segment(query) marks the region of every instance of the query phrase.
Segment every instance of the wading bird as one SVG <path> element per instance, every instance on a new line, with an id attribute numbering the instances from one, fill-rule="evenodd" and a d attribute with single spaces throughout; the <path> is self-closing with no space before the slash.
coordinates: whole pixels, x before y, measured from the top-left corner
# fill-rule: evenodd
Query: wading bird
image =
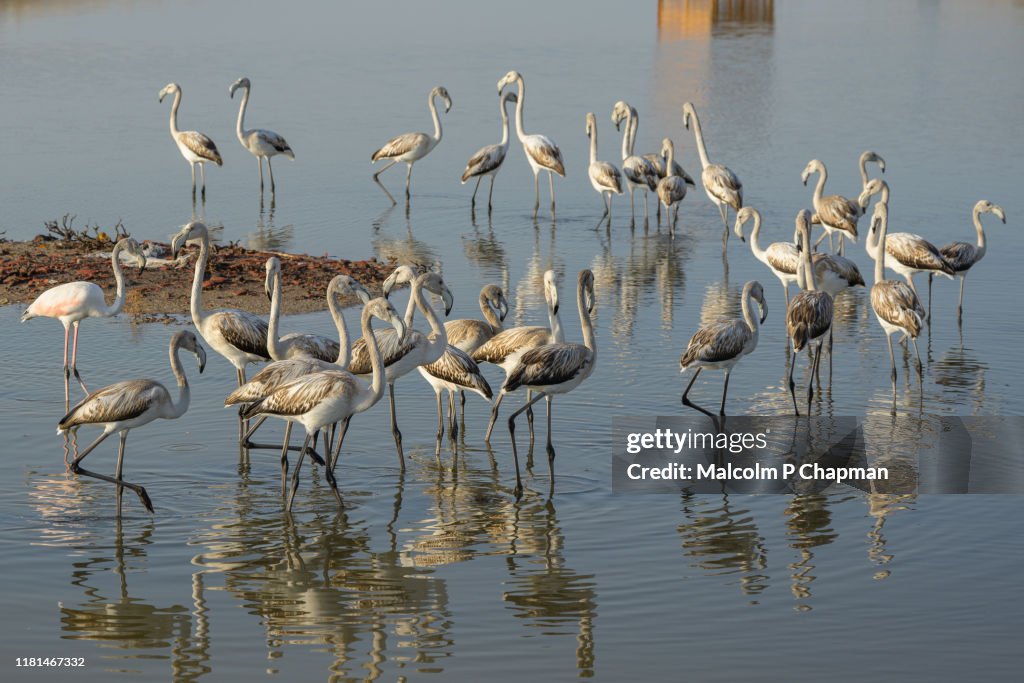
<path id="1" fill-rule="evenodd" d="M 767 305 L 761 284 L 755 280 L 745 283 L 741 298 L 743 320 L 725 318 L 703 326 L 693 335 L 680 359 L 681 373 L 695 366 L 695 371 L 682 396 L 682 403 L 710 416 L 711 413 L 688 400 L 688 394 L 702 369 L 726 371 L 719 415 L 725 415 L 725 404 L 731 370 L 741 358 L 753 352 L 757 346 L 760 326 L 767 318 Z M 752 314 L 750 300 L 757 302 L 760 312 L 760 318 Z"/>
<path id="2" fill-rule="evenodd" d="M 680 176 L 671 173 L 660 180 L 655 188 L 661 204 L 666 207 L 666 219 L 673 233 L 678 217 L 678 206 L 685 197 L 687 190 L 685 180 Z M 670 169 L 674 168 L 674 145 L 671 139 L 665 138 L 662 145 L 662 153 L 666 155 L 666 167 Z"/>
<path id="3" fill-rule="evenodd" d="M 553 396 L 566 393 L 574 389 L 590 376 L 596 362 L 596 340 L 591 317 L 596 307 L 593 273 L 586 268 L 578 274 L 577 300 L 584 344 L 562 342 L 543 345 L 523 353 L 507 378 L 502 388 L 502 395 L 524 387 L 532 391 L 535 395 L 509 417 L 508 423 L 516 471 L 515 495 L 518 500 L 523 492 L 515 437 L 515 418 L 541 398 L 545 398 L 547 405 L 547 451 L 550 481 L 549 496 L 554 494 L 554 474 L 553 463 L 556 455 L 552 443 L 551 425 Z"/>
<path id="4" fill-rule="evenodd" d="M 253 403 L 269 395 L 282 385 L 304 375 L 321 370 L 347 369 L 350 357 L 350 346 L 347 328 L 338 297 L 344 295 L 357 296 L 364 305 L 370 301 L 370 294 L 362 285 L 346 274 L 333 277 L 327 288 L 327 303 L 338 333 L 338 353 L 333 362 L 307 357 L 297 357 L 274 361 L 263 368 L 248 381 L 229 395 L 225 401 L 225 406 Z M 291 423 L 287 423 L 281 450 L 282 484 L 283 494 L 288 465 L 287 452 L 299 448 L 290 446 Z M 248 449 L 269 449 L 278 447 L 268 444 L 251 443 L 250 439 L 266 418 L 262 417 L 249 428 L 243 437 L 242 446 Z M 310 454 L 318 464 L 325 464 L 313 450 Z M 328 440 L 328 445 L 332 444 L 334 431 L 332 427 L 332 439 Z"/>
<path id="5" fill-rule="evenodd" d="M 362 340 L 371 370 L 369 385 L 348 372 L 338 369 L 317 372 L 300 377 L 277 388 L 274 392 L 245 409 L 245 418 L 268 415 L 299 423 L 306 429 L 306 435 L 292 476 L 291 485 L 286 502 L 286 510 L 290 511 L 297 488 L 302 461 L 308 451 L 312 437 L 321 429 L 339 422 L 347 423 L 353 415 L 367 410 L 378 402 L 383 393 L 385 374 L 377 337 L 372 329 L 371 318 L 376 317 L 392 325 L 399 341 L 407 336 L 405 326 L 392 305 L 383 298 L 376 298 L 365 305 L 361 317 Z M 335 445 L 333 454 L 328 453 L 327 479 L 340 506 L 341 501 L 333 471 L 339 458 L 344 432 Z"/>
<path id="6" fill-rule="evenodd" d="M 503 291 L 498 285 L 487 284 L 481 290 L 478 304 L 485 320 L 473 319 L 463 319 L 449 320 L 445 324 L 449 344 L 471 356 L 477 349 L 503 330 L 503 322 L 508 312 L 508 303 Z M 460 391 L 460 406 L 464 415 L 465 393 Z"/>
<path id="7" fill-rule="evenodd" d="M 502 166 L 507 154 L 509 143 L 509 118 L 506 105 L 510 102 L 517 103 L 517 95 L 510 90 L 499 97 L 499 108 L 502 120 L 502 134 L 501 143 L 484 146 L 471 156 L 460 179 L 463 185 L 474 176 L 477 180 L 471 200 L 471 209 L 475 210 L 475 200 L 481 180 L 486 176 L 490 176 L 490 187 L 488 195 L 488 212 L 492 210 L 492 199 L 495 176 Z"/>
<path id="8" fill-rule="evenodd" d="M 375 338 L 380 345 L 389 392 L 391 427 L 401 467 L 405 467 L 401 433 L 397 424 L 394 389 L 395 382 L 421 365 L 433 363 L 441 357 L 447 346 L 447 335 L 435 312 L 422 293 L 426 291 L 441 296 L 445 307 L 445 317 L 449 313 L 453 304 L 453 296 L 440 274 L 428 272 L 416 276 L 409 266 L 400 266 L 383 282 L 383 290 L 386 297 L 398 281 L 411 281 L 410 298 L 405 317 L 406 334 L 402 336 L 387 329 L 377 331 Z M 369 375 L 372 369 L 365 339 L 360 339 L 353 345 L 350 371 L 356 375 Z M 432 329 L 428 335 L 411 328 L 412 317 L 417 307 Z"/>
<path id="9" fill-rule="evenodd" d="M 184 330 L 175 333 L 170 342 L 170 364 L 179 389 L 177 400 L 172 398 L 165 386 L 153 380 L 141 379 L 119 382 L 93 392 L 70 410 L 58 423 L 57 433 L 76 432 L 83 425 L 104 425 L 102 434 L 70 463 L 70 470 L 74 473 L 97 478 L 117 485 L 117 515 L 121 514 L 122 487 L 127 487 L 136 493 L 147 510 L 153 512 L 153 506 L 144 487 L 123 480 L 123 462 L 127 435 L 130 430 L 158 419 L 178 419 L 188 410 L 190 399 L 190 389 L 178 355 L 179 349 L 192 352 L 198 361 L 201 374 L 207 361 L 205 351 L 192 332 Z M 113 477 L 86 470 L 79 465 L 97 446 L 113 433 L 119 434 L 120 439 L 116 469 Z"/>
<path id="10" fill-rule="evenodd" d="M 622 147 L 622 172 L 629 190 L 631 206 L 631 225 L 635 224 L 634 194 L 638 189 L 643 193 L 645 225 L 648 220 L 649 213 L 648 206 L 648 193 L 655 193 L 659 176 L 657 170 L 652 162 L 642 156 L 634 155 L 634 150 L 636 130 L 639 124 L 637 111 L 624 101 L 618 101 L 613 108 L 611 119 L 618 131 L 623 118 L 627 122 L 623 130 Z"/>
<path id="11" fill-rule="evenodd" d="M 862 184 L 860 192 L 862 193 L 867 190 L 870 179 L 867 172 L 867 163 L 876 163 L 879 167 L 881 172 L 885 173 L 886 165 L 884 159 L 876 153 L 870 150 L 865 150 L 860 156 L 858 162 L 858 168 L 862 180 Z M 855 206 L 855 208 L 859 216 L 863 216 L 866 212 L 867 208 L 867 201 L 861 193 Z M 820 219 L 816 213 L 814 213 L 811 220 L 812 224 L 820 224 Z M 830 250 L 833 246 L 830 235 Z M 823 239 L 823 235 L 815 245 Z"/>
<path id="12" fill-rule="evenodd" d="M 276 189 L 271 162 L 272 157 L 280 154 L 294 160 L 294 152 L 282 136 L 272 131 L 264 129 L 244 130 L 244 119 L 250 95 L 251 87 L 250 80 L 246 77 L 241 77 L 228 88 L 231 99 L 238 89 L 244 89 L 237 120 L 236 129 L 236 134 L 242 146 L 257 158 L 259 171 L 260 192 L 262 196 L 264 188 L 262 159 L 266 159 L 271 182 L 271 194 L 275 194 Z"/>
<path id="13" fill-rule="evenodd" d="M 434 99 L 440 97 L 445 104 L 445 114 L 450 110 L 452 102 L 446 88 L 439 86 L 432 89 L 428 96 L 428 104 L 434 124 L 434 132 L 433 136 L 419 132 L 404 133 L 391 139 L 371 155 L 371 163 L 384 159 L 390 160 L 382 168 L 373 174 L 373 178 L 395 205 L 397 202 L 379 180 L 379 176 L 397 163 L 404 162 L 407 166 L 406 191 L 406 201 L 410 200 L 410 187 L 413 164 L 424 157 L 438 145 L 442 138 L 442 127 Z"/>
<path id="14" fill-rule="evenodd" d="M 586 115 L 586 133 L 590 141 L 588 175 L 593 188 L 603 197 L 604 211 L 598 226 L 606 216 L 611 227 L 611 194 L 622 194 L 622 177 L 618 168 L 611 164 L 597 159 L 597 150 L 598 144 L 596 116 L 591 112 Z"/>
<path id="15" fill-rule="evenodd" d="M 848 237 L 854 242 L 858 241 L 857 222 L 863 211 L 862 205 L 839 195 L 831 195 L 823 196 L 824 187 L 827 180 L 827 170 L 822 161 L 813 158 L 806 166 L 801 175 L 802 182 L 806 186 L 810 175 L 817 172 L 819 176 L 812 198 L 812 202 L 815 212 L 825 232 L 814 245 L 816 246 L 826 234 L 831 238 L 832 233 L 839 234 L 838 253 L 844 253 L 844 238 Z"/>
<path id="16" fill-rule="evenodd" d="M 223 160 L 213 141 L 205 135 L 196 131 L 180 131 L 177 126 L 177 115 L 182 95 L 180 86 L 176 83 L 169 83 L 159 93 L 160 103 L 169 94 L 174 93 L 174 98 L 170 115 L 170 132 L 173 139 L 183 157 L 190 163 L 192 174 L 192 195 L 194 201 L 196 193 L 196 164 L 200 166 L 202 185 L 202 197 L 205 201 L 205 163 L 212 162 L 219 166 L 223 165 Z"/>
<path id="17" fill-rule="evenodd" d="M 558 278 L 554 270 L 547 270 L 543 277 L 543 289 L 549 322 L 549 327 L 533 326 L 521 326 L 507 329 L 498 333 L 472 353 L 474 361 L 492 363 L 502 368 L 507 376 L 518 363 L 520 356 L 528 350 L 545 344 L 562 342 L 564 339 L 559 316 Z M 500 405 L 504 397 L 504 393 L 500 393 L 494 403 L 485 436 L 485 442 L 489 442 L 497 418 Z M 528 418 L 532 436 L 532 410 L 528 410 Z"/>
<path id="18" fill-rule="evenodd" d="M 475 361 L 464 351 L 452 345 L 449 341 L 440 357 L 431 363 L 417 367 L 418 371 L 431 386 L 435 393 L 438 421 L 435 456 L 439 457 L 441 440 L 444 432 L 441 397 L 442 391 L 447 391 L 449 400 L 449 428 L 451 439 L 456 438 L 458 429 L 454 414 L 454 395 L 468 390 L 478 394 L 488 401 L 493 397 L 491 389 Z M 388 296 L 395 286 L 412 283 L 418 277 L 415 269 L 406 264 L 396 269 L 385 283 L 385 292 Z M 412 329 L 414 313 L 413 299 L 411 296 L 404 320 L 407 328 Z M 448 323 L 444 327 L 447 336 Z"/>
<path id="19" fill-rule="evenodd" d="M 553 174 L 556 173 L 565 178 L 565 170 L 560 149 L 551 139 L 539 134 L 528 134 L 524 133 L 523 112 L 525 100 L 525 86 L 524 79 L 516 70 L 508 72 L 496 85 L 500 95 L 504 88 L 514 82 L 518 84 L 518 100 L 516 106 L 516 130 L 518 138 L 523 147 L 528 162 L 534 174 L 535 186 L 535 201 L 534 212 L 535 216 L 539 206 L 539 172 L 544 169 L 548 172 L 551 203 L 551 211 L 555 211 L 555 202 L 553 184 Z"/>
<path id="20" fill-rule="evenodd" d="M 911 233 L 901 232 L 888 234 L 885 248 L 889 258 L 885 259 L 886 267 L 903 277 L 917 295 L 917 290 L 912 278 L 915 273 L 922 272 L 929 274 L 928 313 L 926 320 L 930 318 L 932 276 L 937 273 L 952 280 L 956 272 L 937 247 L 919 235 Z M 881 194 L 878 203 L 886 205 L 886 224 L 888 219 L 887 208 L 889 197 L 889 185 L 882 179 L 872 179 L 861 197 L 861 203 L 866 206 L 872 194 Z M 873 230 L 866 241 L 866 250 L 872 258 L 876 258 L 879 242 L 877 233 Z"/>
<path id="21" fill-rule="evenodd" d="M 685 102 L 682 109 L 684 127 L 689 130 L 692 122 L 697 147 L 702 166 L 701 178 L 706 194 L 718 208 L 723 224 L 723 243 L 728 241 L 728 206 L 737 211 L 743 206 L 743 191 L 742 184 L 736 175 L 724 165 L 710 163 L 699 119 L 692 103 Z"/>
<path id="22" fill-rule="evenodd" d="M 176 259 L 184 244 L 199 241 L 200 250 L 195 267 L 190 299 L 190 310 L 193 323 L 200 334 L 210 347 L 226 359 L 236 370 L 237 387 L 246 383 L 245 369 L 248 364 L 271 360 L 267 348 L 268 324 L 260 318 L 247 312 L 235 310 L 206 311 L 202 305 L 203 282 L 210 253 L 210 241 L 207 227 L 201 221 L 192 221 L 173 236 L 171 243 L 172 257 Z M 246 427 L 240 415 L 239 422 L 239 442 L 243 441 Z"/>
<path id="23" fill-rule="evenodd" d="M 894 404 L 893 411 L 895 411 L 896 377 L 896 368 L 891 338 L 892 334 L 899 332 L 912 340 L 917 358 L 917 368 L 919 377 L 923 382 L 923 368 L 916 339 L 923 328 L 926 313 L 915 291 L 905 283 L 885 279 L 886 248 L 888 215 L 886 202 L 880 202 L 875 205 L 872 221 L 871 233 L 877 233 L 877 241 L 883 246 L 875 252 L 875 281 L 870 294 L 872 308 L 879 323 L 885 332 L 890 356 Z"/>
<path id="24" fill-rule="evenodd" d="M 799 415 L 795 397 L 795 384 L 793 378 L 793 372 L 799 351 L 817 340 L 818 344 L 812 361 L 808 391 L 808 413 L 813 395 L 813 384 L 821 354 L 823 342 L 822 337 L 831 330 L 834 309 L 832 297 L 826 292 L 816 289 L 814 269 L 812 263 L 810 237 L 810 213 L 804 208 L 797 214 L 796 227 L 800 237 L 798 271 L 798 285 L 802 290 L 791 299 L 788 306 L 786 320 L 787 335 L 791 342 L 794 353 L 789 370 L 789 388 L 793 402 L 795 414 Z"/>
<path id="25" fill-rule="evenodd" d="M 977 245 L 959 241 L 942 246 L 939 251 L 946 261 L 960 278 L 960 289 L 958 305 L 958 322 L 962 319 L 963 292 L 966 276 L 969 270 L 984 257 L 986 250 L 985 236 L 980 217 L 982 213 L 992 213 L 1005 224 L 1006 220 L 1004 211 L 1001 207 L 986 200 L 976 202 L 972 212 L 973 223 L 977 234 Z M 929 274 L 930 282 L 933 275 Z"/>
<path id="26" fill-rule="evenodd" d="M 760 248 L 759 239 L 762 220 L 761 215 L 755 208 L 746 205 L 737 212 L 734 232 L 741 240 L 745 241 L 743 226 L 748 220 L 753 219 L 753 226 L 750 236 L 750 244 L 753 255 L 771 270 L 774 275 L 779 279 L 783 287 L 787 308 L 789 303 L 789 285 L 797 282 L 797 269 L 800 258 L 797 243 L 783 242 L 774 242 L 764 249 Z M 800 239 L 795 235 L 794 240 Z"/>
<path id="27" fill-rule="evenodd" d="M 72 372 L 83 390 L 88 393 L 77 367 L 77 353 L 79 325 L 82 320 L 89 317 L 111 317 L 121 312 L 125 303 L 125 284 L 120 258 L 121 252 L 126 252 L 142 272 L 146 264 L 146 257 L 136 240 L 126 237 L 116 242 L 111 255 L 112 267 L 116 285 L 115 297 L 110 306 L 106 305 L 103 290 L 93 282 L 81 281 L 61 284 L 51 288 L 39 295 L 21 316 L 21 323 L 36 317 L 57 318 L 65 329 L 64 342 L 63 367 L 65 382 L 65 405 L 69 400 L 69 380 Z M 74 330 L 70 369 L 68 365 L 68 345 L 70 329 L 73 325 Z"/>
<path id="28" fill-rule="evenodd" d="M 266 272 L 265 287 L 271 302 L 270 314 L 268 324 L 267 350 L 272 360 L 281 360 L 291 358 L 312 358 L 333 363 L 339 355 L 339 343 L 333 339 L 321 335 L 304 333 L 290 333 L 282 337 L 278 336 L 281 301 L 282 278 L 280 259 L 274 256 L 267 259 L 265 267 Z M 344 324 L 339 314 L 334 320 L 337 330 Z M 328 303 L 331 299 L 331 293 L 328 291 Z"/>

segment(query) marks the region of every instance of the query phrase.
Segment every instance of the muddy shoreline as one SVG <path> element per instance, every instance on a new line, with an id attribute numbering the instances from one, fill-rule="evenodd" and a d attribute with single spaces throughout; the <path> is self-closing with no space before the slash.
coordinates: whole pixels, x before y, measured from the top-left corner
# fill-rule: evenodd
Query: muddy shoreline
<path id="1" fill-rule="evenodd" d="M 262 315 L 269 313 L 269 303 L 264 290 L 265 262 L 269 256 L 278 256 L 282 265 L 282 311 L 285 315 L 326 310 L 326 288 L 332 277 L 341 274 L 350 275 L 376 295 L 380 295 L 382 283 L 395 266 L 374 259 L 353 261 L 331 257 L 253 250 L 233 244 L 214 248 L 208 265 L 203 291 L 204 308 L 234 308 Z M 0 305 L 27 305 L 46 289 L 62 283 L 82 280 L 93 281 L 105 290 L 108 304 L 115 294 L 115 280 L 110 260 L 111 241 L 53 239 L 42 235 L 30 241 L 8 241 L 0 243 Z M 144 272 L 140 273 L 137 267 L 122 264 L 126 285 L 126 301 L 123 313 L 136 321 L 175 321 L 174 316 L 189 313 L 189 298 L 198 248 L 187 246 L 176 260 L 171 260 L 167 243 L 147 242 L 144 246 L 152 255 Z M 358 303 L 354 298 L 344 305 Z"/>

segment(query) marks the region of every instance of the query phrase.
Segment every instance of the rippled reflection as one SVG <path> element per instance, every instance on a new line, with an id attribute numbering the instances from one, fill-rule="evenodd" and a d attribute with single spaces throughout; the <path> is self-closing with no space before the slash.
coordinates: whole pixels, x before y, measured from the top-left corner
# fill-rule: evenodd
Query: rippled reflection
<path id="1" fill-rule="evenodd" d="M 167 660 L 174 680 L 193 681 L 209 671 L 209 627 L 201 573 L 193 574 L 191 608 L 184 604 L 153 605 L 129 589 L 130 576 L 137 575 L 140 582 L 151 569 L 146 548 L 153 543 L 154 525 L 151 521 L 143 522 L 126 534 L 119 516 L 115 521 L 113 540 L 108 544 L 99 538 L 82 538 L 89 542 L 75 547 L 82 557 L 72 563 L 71 582 L 83 594 L 79 601 L 58 603 L 63 638 L 96 641 L 102 649 L 118 651 L 105 653 L 100 659 L 114 662 L 104 667 L 107 672 L 130 672 L 137 669 L 132 662 L 141 658 Z"/>
<path id="2" fill-rule="evenodd" d="M 268 211 L 264 211 L 262 206 L 253 232 L 248 233 L 245 240 L 245 246 L 250 249 L 261 251 L 277 251 L 285 248 L 293 241 L 295 229 L 293 223 L 281 226 L 276 226 L 274 220 L 275 209 L 272 203 Z"/>
<path id="3" fill-rule="evenodd" d="M 737 577 L 741 593 L 755 597 L 767 588 L 768 582 L 765 540 L 758 528 L 751 511 L 725 493 L 719 496 L 684 493 L 682 509 L 686 522 L 678 527 L 684 554 L 692 560 L 691 566 L 714 576 Z"/>

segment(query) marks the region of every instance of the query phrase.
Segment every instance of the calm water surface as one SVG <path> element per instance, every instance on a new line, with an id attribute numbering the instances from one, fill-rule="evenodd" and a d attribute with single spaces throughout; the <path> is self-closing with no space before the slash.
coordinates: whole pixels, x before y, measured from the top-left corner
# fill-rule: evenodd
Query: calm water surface
<path id="1" fill-rule="evenodd" d="M 235 375 L 214 353 L 202 378 L 189 366 L 194 402 L 185 419 L 147 426 L 128 439 L 127 477 L 146 484 L 158 510 L 148 517 L 132 499 L 118 522 L 109 485 L 65 474 L 63 440 L 52 431 L 63 410 L 59 326 L 45 319 L 17 325 L 21 307 L 0 307 L 5 475 L 0 481 L 0 520 L 6 616 L 1 638 L 6 680 L 39 680 L 48 673 L 11 667 L 17 656 L 82 656 L 88 665 L 69 674 L 90 680 L 229 679 L 266 675 L 279 680 L 665 678 L 716 680 L 882 676 L 910 680 L 1015 678 L 1020 666 L 1019 496 L 886 496 L 853 491 L 801 496 L 612 496 L 608 436 L 613 415 L 679 413 L 678 354 L 701 321 L 736 312 L 743 282 L 757 277 L 770 298 L 758 351 L 739 366 L 731 381 L 731 413 L 788 413 L 782 294 L 773 276 L 735 239 L 722 260 L 718 213 L 700 192 L 685 199 L 675 240 L 657 229 L 629 231 L 625 201 L 616 199 L 612 232 L 594 230 L 601 204 L 586 180 L 585 112 L 598 113 L 601 158 L 618 159 L 619 140 L 607 117 L 615 100 L 626 99 L 641 111 L 640 149 L 654 151 L 664 135 L 673 137 L 691 174 L 699 168 L 692 137 L 681 127 L 680 103 L 691 98 L 701 114 L 710 153 L 741 175 L 748 203 L 764 213 L 763 243 L 790 237 L 795 213 L 811 199 L 798 174 L 812 156 L 829 164 L 831 191 L 857 191 L 856 155 L 870 147 L 887 158 L 892 230 L 919 231 L 937 243 L 973 238 L 969 209 L 982 197 L 1004 206 L 1010 222 L 989 226 L 990 251 L 968 283 L 964 327 L 955 324 L 956 285 L 936 282 L 933 325 L 920 340 L 926 371 L 922 389 L 899 355 L 898 422 L 893 422 L 884 339 L 861 290 L 838 301 L 834 372 L 814 410 L 833 415 L 864 415 L 866 439 L 910 449 L 934 436 L 936 415 L 1021 415 L 1016 277 L 1021 249 L 1024 8 L 1015 2 L 726 2 L 590 3 L 585 10 L 525 1 L 498 13 L 481 3 L 375 3 L 342 10 L 329 3 L 128 3 L 0 2 L 0 129 L 5 134 L 0 231 L 24 239 L 64 212 L 107 227 L 121 218 L 136 237 L 164 239 L 195 214 L 223 229 L 222 239 L 320 254 L 436 264 L 457 295 L 454 317 L 475 316 L 478 287 L 493 280 L 510 292 L 513 324 L 541 321 L 541 275 L 553 267 L 571 284 L 579 268 L 593 268 L 597 282 L 599 363 L 586 386 L 555 403 L 558 484 L 550 503 L 542 451 L 522 503 L 513 503 L 509 439 L 500 427 L 490 452 L 481 441 L 487 407 L 474 397 L 468 404 L 468 435 L 438 463 L 433 457 L 433 395 L 417 376 L 397 386 L 409 468 L 399 473 L 383 408 L 354 421 L 338 473 L 347 509 L 340 515 L 320 473 L 307 471 L 292 519 L 283 516 L 275 456 L 255 452 L 248 467 L 239 466 L 232 414 L 219 406 Z M 494 83 L 511 67 L 527 78 L 526 125 L 560 143 L 570 176 L 557 182 L 558 216 L 532 219 L 532 178 L 516 146 L 497 182 L 494 214 L 469 216 L 469 192 L 456 181 L 470 152 L 499 138 Z M 168 378 L 165 346 L 174 327 L 91 320 L 83 328 L 80 367 L 93 386 L 140 375 Z M 394 133 L 430 128 L 424 95 L 444 84 L 454 99 L 442 144 L 414 172 L 412 210 L 393 209 L 370 180 L 369 153 Z M 278 202 L 260 209 L 253 158 L 233 140 L 235 106 L 226 89 L 242 73 L 255 83 L 247 122 L 286 134 L 298 160 L 277 162 Z M 181 126 L 203 130 L 219 144 L 226 166 L 209 170 L 207 204 L 192 209 L 188 169 L 167 137 L 167 108 L 155 95 L 171 79 L 183 84 Z M 331 333 L 326 315 L 287 317 L 286 328 Z M 693 398 L 712 404 L 720 397 L 720 376 L 697 384 Z M 89 457 L 96 469 L 113 470 L 114 444 Z M 570 338 L 579 334 L 571 302 L 562 313 Z M 404 175 L 396 168 L 383 179 L 397 195 Z M 861 246 L 850 249 L 866 276 L 872 267 Z"/>

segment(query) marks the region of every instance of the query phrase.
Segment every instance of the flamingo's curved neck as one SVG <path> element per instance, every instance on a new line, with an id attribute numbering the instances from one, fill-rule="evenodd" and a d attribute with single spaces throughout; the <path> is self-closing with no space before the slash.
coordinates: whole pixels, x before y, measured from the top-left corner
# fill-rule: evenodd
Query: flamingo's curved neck
<path id="1" fill-rule="evenodd" d="M 423 294 L 422 288 L 417 280 L 413 285 L 412 293 L 412 297 L 415 301 L 417 306 L 424 316 L 431 328 L 431 333 L 428 337 L 430 346 L 435 349 L 439 346 L 443 349 L 447 344 L 447 333 L 445 327 L 440 322 L 435 312 L 432 307 L 426 300 Z"/>
<path id="2" fill-rule="evenodd" d="M 621 147 L 621 155 L 623 162 L 631 155 L 630 146 L 630 135 L 633 123 L 633 118 L 631 113 L 627 115 L 627 120 L 623 131 Z"/>
<path id="3" fill-rule="evenodd" d="M 250 91 L 248 87 L 245 87 L 240 104 L 236 127 L 236 134 L 238 138 L 243 144 L 245 143 L 244 136 L 244 119 L 250 95 Z"/>
<path id="4" fill-rule="evenodd" d="M 876 240 L 877 247 L 875 253 L 875 284 L 882 283 L 885 279 L 884 275 L 886 254 L 885 243 L 887 232 L 887 214 L 881 217 Z"/>
<path id="5" fill-rule="evenodd" d="M 690 108 L 689 113 L 691 118 L 694 131 L 695 139 L 702 165 L 702 168 L 706 168 L 710 164 L 699 119 L 695 111 Z"/>
<path id="6" fill-rule="evenodd" d="M 635 141 L 639 123 L 639 118 L 637 110 L 630 106 L 630 114 L 631 124 L 629 128 L 629 145 L 628 152 L 631 157 L 635 152 Z"/>
<path id="7" fill-rule="evenodd" d="M 868 159 L 868 152 L 863 152 L 859 159 L 859 167 L 860 173 L 862 180 L 862 188 L 866 188 L 866 187 L 869 182 L 869 178 L 867 172 L 866 166 Z"/>
<path id="8" fill-rule="evenodd" d="M 122 246 L 118 244 L 113 248 L 111 257 L 113 272 L 116 284 L 116 290 L 115 297 L 111 305 L 107 308 L 106 315 L 111 316 L 117 315 L 123 308 L 125 301 L 125 291 L 126 287 L 122 267 L 120 261 L 120 254 L 122 250 Z"/>
<path id="9" fill-rule="evenodd" d="M 798 286 L 802 289 L 808 291 L 816 291 L 815 276 L 810 247 L 809 226 L 800 226 L 801 242 L 803 247 L 800 253 L 800 261 L 798 265 Z"/>
<path id="10" fill-rule="evenodd" d="M 202 285 L 205 275 L 207 263 L 209 256 L 210 244 L 208 235 L 203 235 L 201 239 L 200 252 L 196 263 L 190 301 L 190 311 L 194 325 L 201 330 L 205 319 L 205 315 L 202 306 Z"/>
<path id="11" fill-rule="evenodd" d="M 588 127 L 590 140 L 589 157 L 591 165 L 597 161 L 597 134 L 596 123 L 592 123 Z"/>
<path id="12" fill-rule="evenodd" d="M 756 210 L 753 214 L 753 227 L 750 237 L 751 249 L 756 258 L 760 261 L 767 264 L 767 252 L 759 245 L 759 236 L 762 222 L 761 215 Z M 743 304 L 746 305 L 746 299 Z"/>
<path id="13" fill-rule="evenodd" d="M 665 172 L 666 170 L 665 176 L 669 177 L 674 175 L 674 144 L 670 142 L 667 147 L 666 163 Z"/>
<path id="14" fill-rule="evenodd" d="M 181 98 L 181 91 L 180 88 L 175 90 L 174 98 L 171 109 L 169 123 L 171 135 L 176 137 L 179 132 L 177 124 L 177 116 Z"/>
<path id="15" fill-rule="evenodd" d="M 492 333 L 496 334 L 502 330 L 503 326 L 501 321 L 490 305 L 485 295 L 481 293 L 479 300 L 480 309 L 483 315 L 491 329 Z"/>
<path id="16" fill-rule="evenodd" d="M 500 146 L 507 149 L 509 142 L 509 116 L 507 110 L 508 99 L 502 98 L 500 102 L 500 106 L 502 121 L 502 136 Z"/>
<path id="17" fill-rule="evenodd" d="M 592 322 L 588 308 L 585 302 L 584 288 L 581 284 L 577 289 L 577 301 L 584 343 L 585 346 L 593 352 L 596 352 L 596 336 L 594 333 Z"/>
<path id="18" fill-rule="evenodd" d="M 517 77 L 518 94 L 518 98 L 516 106 L 515 118 L 517 137 L 521 142 L 527 136 L 524 131 L 523 116 L 523 111 L 525 100 L 525 84 L 522 76 Z"/>
<path id="19" fill-rule="evenodd" d="M 347 368 L 350 360 L 350 342 L 346 322 L 339 305 L 337 299 L 335 292 L 329 289 L 327 298 L 330 314 L 335 324 L 339 340 L 339 353 L 337 358 L 335 364 L 342 368 Z"/>
<path id="20" fill-rule="evenodd" d="M 371 366 L 371 380 L 368 392 L 364 392 L 362 399 L 356 403 L 356 412 L 363 412 L 377 403 L 383 394 L 385 375 L 382 358 L 376 337 L 372 329 L 372 314 L 368 307 L 364 307 L 361 317 L 361 327 L 364 341 L 368 350 Z"/>
<path id="21" fill-rule="evenodd" d="M 190 401 L 190 389 L 181 364 L 179 356 L 180 347 L 177 344 L 171 347 L 169 355 L 171 368 L 179 388 L 178 398 L 171 403 L 169 413 L 165 417 L 172 419 L 180 417 L 187 411 Z"/>
<path id="22" fill-rule="evenodd" d="M 973 212 L 973 222 L 977 235 L 978 257 L 979 259 L 984 256 L 986 249 L 985 236 L 980 216 L 980 211 L 976 209 Z"/>
<path id="23" fill-rule="evenodd" d="M 742 311 L 745 323 L 755 336 L 759 333 L 759 317 L 753 314 L 751 306 L 751 298 L 749 289 L 745 288 L 742 303 Z"/>
<path id="24" fill-rule="evenodd" d="M 435 95 L 432 91 L 428 99 L 428 105 L 430 109 L 434 125 L 434 133 L 433 137 L 435 145 L 440 142 L 442 135 L 442 128 L 435 101 Z"/>
<path id="25" fill-rule="evenodd" d="M 279 323 L 281 300 L 281 292 L 282 288 L 280 272 L 275 272 L 272 277 L 271 294 L 271 304 L 268 324 L 267 349 L 270 356 L 273 360 L 282 360 L 284 357 L 284 350 L 280 344 L 279 329 Z"/>
<path id="26" fill-rule="evenodd" d="M 551 336 L 555 343 L 564 343 L 564 335 L 561 324 L 559 313 L 554 310 L 554 307 L 550 301 L 548 301 L 548 307 L 549 325 L 551 332 Z"/>
<path id="27" fill-rule="evenodd" d="M 827 180 L 827 170 L 822 164 L 816 168 L 819 175 L 815 188 L 812 201 L 813 204 L 816 209 L 821 204 L 825 184 Z"/>

